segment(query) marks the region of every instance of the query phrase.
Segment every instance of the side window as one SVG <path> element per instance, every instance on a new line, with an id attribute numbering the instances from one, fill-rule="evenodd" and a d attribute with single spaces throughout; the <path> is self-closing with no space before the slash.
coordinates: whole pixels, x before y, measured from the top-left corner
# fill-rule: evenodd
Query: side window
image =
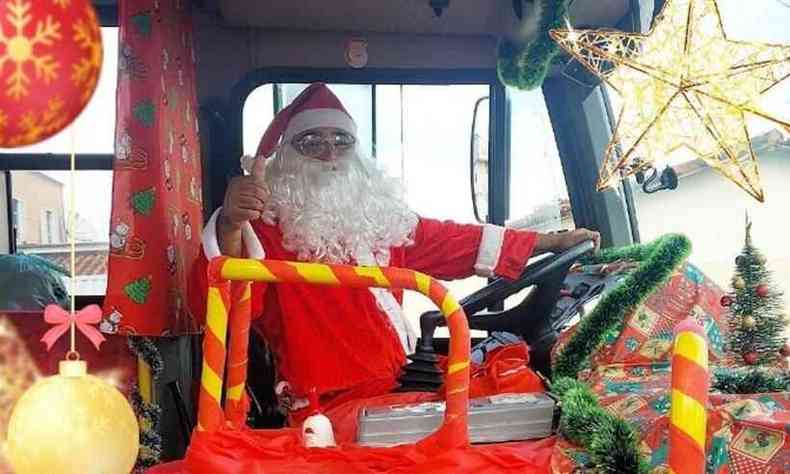
<path id="1" fill-rule="evenodd" d="M 507 225 L 543 232 L 550 232 L 562 230 L 571 230 L 575 227 L 565 179 L 544 97 L 540 90 L 528 91 L 510 90 L 509 94 L 511 107 L 511 153 L 510 219 Z"/>
<path id="2" fill-rule="evenodd" d="M 659 171 L 665 166 L 673 166 L 679 177 L 678 189 L 671 191 L 662 191 L 652 194 L 644 193 L 640 186 L 633 182 L 635 210 L 641 241 L 646 242 L 666 233 L 675 232 L 687 235 L 693 242 L 692 262 L 724 288 L 729 288 L 735 264 L 734 260 L 744 244 L 744 220 L 747 212 L 753 222 L 752 234 L 754 243 L 767 257 L 767 266 L 773 272 L 774 280 L 785 295 L 786 304 L 790 306 L 790 249 L 787 245 L 787 205 L 790 197 L 790 131 L 773 122 L 748 117 L 747 127 L 759 165 L 761 182 L 765 192 L 765 203 L 759 203 L 735 185 L 721 176 L 690 152 L 679 154 L 675 159 L 655 164 Z M 722 18 L 725 30 L 732 39 L 780 44 L 790 43 L 790 30 L 784 27 L 790 20 L 790 9 L 784 8 L 777 2 L 767 2 L 758 8 L 744 10 L 722 3 Z M 764 95 L 761 105 L 770 113 L 786 122 L 790 122 L 790 80 L 786 80 Z M 621 105 L 615 91 L 608 91 L 615 117 Z"/>
<path id="3" fill-rule="evenodd" d="M 24 239 L 24 227 L 23 225 L 25 216 L 24 211 L 24 202 L 21 200 L 13 197 L 12 202 L 12 218 L 11 229 L 13 233 L 12 235 L 16 235 L 17 241 Z"/>
<path id="4" fill-rule="evenodd" d="M 475 102 L 480 98 L 489 95 L 489 87 L 484 85 L 385 85 L 376 87 L 376 157 L 393 176 L 399 177 L 404 186 L 408 205 L 420 215 L 433 218 L 453 220 L 464 223 L 475 223 L 471 196 L 469 156 L 469 139 Z M 422 296 L 408 291 L 404 297 L 404 309 L 414 329 L 419 329 L 419 316 L 425 311 L 436 309 L 432 303 Z M 456 298 L 461 298 L 485 285 L 485 278 L 471 277 L 466 279 L 446 283 L 448 288 Z M 444 328 L 436 334 L 444 337 L 446 333 Z"/>
<path id="5" fill-rule="evenodd" d="M 12 221 L 9 226 L 9 235 L 18 253 L 39 255 L 68 270 L 70 249 L 68 228 L 70 184 L 70 174 L 67 170 L 69 153 L 76 151 L 78 162 L 81 154 L 99 155 L 94 169 L 80 169 L 73 180 L 76 188 L 76 268 L 75 295 L 102 295 L 106 292 L 109 226 L 112 188 L 112 160 L 114 152 L 115 104 L 118 46 L 118 27 L 103 27 L 104 62 L 95 95 L 87 107 L 69 127 L 52 138 L 32 146 L 3 150 L 0 153 L 13 153 L 17 158 L 12 166 L 5 164 L 3 168 L 10 171 Z"/>

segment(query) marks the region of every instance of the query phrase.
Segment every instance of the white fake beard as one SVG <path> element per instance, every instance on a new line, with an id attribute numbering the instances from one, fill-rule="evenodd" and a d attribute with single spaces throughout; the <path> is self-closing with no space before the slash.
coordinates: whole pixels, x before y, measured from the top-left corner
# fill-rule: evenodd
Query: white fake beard
<path id="1" fill-rule="evenodd" d="M 282 232 L 284 248 L 297 254 L 298 260 L 331 263 L 354 263 L 366 265 L 388 265 L 390 248 L 411 244 L 418 217 L 405 204 L 400 184 L 385 175 L 372 160 L 361 157 L 355 149 L 346 156 L 331 162 L 326 162 L 301 156 L 291 145 L 287 145 L 267 164 L 265 181 L 269 194 L 262 217 L 267 224 L 279 226 Z"/>

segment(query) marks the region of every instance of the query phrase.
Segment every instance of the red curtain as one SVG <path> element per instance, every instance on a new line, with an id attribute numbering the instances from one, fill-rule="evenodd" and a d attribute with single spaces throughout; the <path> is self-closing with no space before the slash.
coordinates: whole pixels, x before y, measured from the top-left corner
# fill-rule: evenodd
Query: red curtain
<path id="1" fill-rule="evenodd" d="M 104 331 L 148 336 L 175 335 L 197 332 L 202 328 L 189 312 L 186 302 L 187 277 L 198 254 L 202 221 L 201 204 L 201 169 L 195 84 L 195 57 L 189 1 L 183 0 L 124 0 L 119 3 L 119 71 L 117 95 L 116 156 L 114 167 L 113 206 L 111 224 L 108 288 L 105 303 Z"/>

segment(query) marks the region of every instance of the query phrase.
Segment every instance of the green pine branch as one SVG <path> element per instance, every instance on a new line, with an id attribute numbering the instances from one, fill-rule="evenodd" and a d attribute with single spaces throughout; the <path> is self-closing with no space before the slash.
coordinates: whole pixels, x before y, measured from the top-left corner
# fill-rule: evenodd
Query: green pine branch
<path id="1" fill-rule="evenodd" d="M 737 356 L 744 359 L 753 352 L 756 356 L 756 365 L 773 365 L 781 358 L 779 352 L 785 343 L 785 326 L 782 295 L 773 282 L 771 273 L 767 267 L 765 258 L 754 245 L 751 235 L 751 223 L 747 221 L 744 246 L 736 261 L 736 267 L 732 279 L 732 293 L 734 298 L 729 308 L 731 315 L 729 322 L 730 329 L 729 350 Z M 766 296 L 760 296 L 758 290 L 761 286 L 769 290 Z"/>
<path id="2" fill-rule="evenodd" d="M 551 65 L 560 53 L 559 46 L 549 37 L 549 31 L 563 26 L 563 21 L 567 14 L 569 5 L 572 0 L 537 0 L 542 2 L 538 35 L 531 41 L 522 46 L 509 39 L 502 39 L 497 48 L 497 72 L 502 83 L 508 86 L 523 90 L 529 90 L 541 87 Z"/>
<path id="3" fill-rule="evenodd" d="M 783 370 L 775 370 L 771 371 L 760 368 L 748 368 L 732 369 L 720 368 L 713 371 L 712 389 L 719 392 L 733 394 L 745 394 L 790 392 L 790 372 Z"/>
<path id="4" fill-rule="evenodd" d="M 551 385 L 551 391 L 560 398 L 562 411 L 559 424 L 559 431 L 562 436 L 586 449 L 589 453 L 596 473 L 632 473 L 645 474 L 649 472 L 649 464 L 639 451 L 639 435 L 630 423 L 603 409 L 598 402 L 598 398 L 587 385 L 572 378 L 565 377 L 556 379 Z"/>
<path id="5" fill-rule="evenodd" d="M 552 368 L 555 377 L 573 377 L 589 364 L 589 357 L 603 345 L 606 334 L 622 325 L 627 315 L 645 301 L 657 288 L 665 283 L 687 258 L 691 251 L 691 244 L 687 237 L 677 234 L 669 234 L 646 245 L 638 245 L 603 251 L 597 256 L 587 259 L 587 263 L 607 263 L 619 260 L 627 260 L 642 261 L 637 269 L 628 275 L 619 285 L 604 296 L 591 313 L 581 320 L 575 333 L 557 357 Z"/>

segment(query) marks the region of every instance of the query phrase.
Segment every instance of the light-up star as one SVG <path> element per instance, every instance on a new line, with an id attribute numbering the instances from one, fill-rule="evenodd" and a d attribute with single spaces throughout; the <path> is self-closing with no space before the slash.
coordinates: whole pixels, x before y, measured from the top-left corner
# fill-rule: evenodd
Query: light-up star
<path id="1" fill-rule="evenodd" d="M 648 35 L 597 30 L 554 30 L 550 32 L 552 38 L 595 74 L 604 80 L 621 96 L 623 105 L 600 172 L 598 190 L 613 187 L 621 178 L 649 168 L 655 160 L 670 160 L 674 154 L 692 152 L 714 169 L 735 183 L 760 202 L 765 201 L 758 168 L 746 123 L 747 115 L 775 122 L 790 132 L 790 124 L 763 111 L 758 104 L 763 94 L 790 76 L 790 45 L 775 45 L 729 40 L 725 34 L 716 0 L 668 0 Z"/>

